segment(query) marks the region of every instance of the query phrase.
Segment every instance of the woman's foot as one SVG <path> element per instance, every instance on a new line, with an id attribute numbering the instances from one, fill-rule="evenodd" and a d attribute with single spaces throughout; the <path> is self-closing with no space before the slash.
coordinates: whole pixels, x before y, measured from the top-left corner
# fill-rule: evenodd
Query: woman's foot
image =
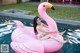
<path id="1" fill-rule="evenodd" d="M 60 35 L 62 35 L 67 31 L 62 31 L 64 32 L 60 32 Z"/>

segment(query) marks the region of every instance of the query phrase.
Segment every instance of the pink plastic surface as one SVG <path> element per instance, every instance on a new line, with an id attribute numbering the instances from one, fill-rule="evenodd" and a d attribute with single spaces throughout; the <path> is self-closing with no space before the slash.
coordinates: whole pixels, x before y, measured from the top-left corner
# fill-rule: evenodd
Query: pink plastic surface
<path id="1" fill-rule="evenodd" d="M 53 52 L 58 50 L 62 48 L 63 44 L 60 43 L 55 40 L 51 39 L 43 40 L 39 40 L 37 39 L 35 34 L 34 33 L 33 27 L 24 26 L 22 22 L 15 20 L 13 21 L 16 23 L 17 27 L 13 32 L 11 36 L 12 41 L 11 44 L 12 49 L 17 53 L 21 53 L 19 52 L 24 53 L 40 53 L 49 52 Z M 51 17 L 46 14 L 46 9 L 48 8 L 42 6 L 47 4 L 47 2 L 43 2 L 45 3 L 41 3 L 38 8 L 39 15 L 47 22 L 49 28 L 48 29 L 52 31 L 57 30 L 58 30 L 56 23 Z M 59 35 L 58 31 L 57 33 L 52 33 L 52 35 L 56 38 L 57 38 L 62 41 L 63 41 L 63 37 L 60 35 Z"/>

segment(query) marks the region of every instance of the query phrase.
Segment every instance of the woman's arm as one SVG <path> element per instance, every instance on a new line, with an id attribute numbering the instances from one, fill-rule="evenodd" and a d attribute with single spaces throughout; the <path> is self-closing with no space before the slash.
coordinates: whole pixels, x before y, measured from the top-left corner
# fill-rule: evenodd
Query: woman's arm
<path id="1" fill-rule="evenodd" d="M 55 33 L 59 31 L 57 30 L 49 30 L 46 32 L 51 33 Z"/>
<path id="2" fill-rule="evenodd" d="M 51 33 L 58 32 L 58 30 L 54 30 L 54 31 L 48 29 L 48 26 L 46 24 L 42 23 L 42 26 L 47 27 L 45 29 L 47 33 Z"/>
<path id="3" fill-rule="evenodd" d="M 45 24 L 43 23 L 42 23 L 43 26 L 47 28 L 49 27 Z"/>
<path id="4" fill-rule="evenodd" d="M 47 28 L 41 28 L 39 25 L 38 30 L 44 33 L 48 33 L 46 34 L 50 33 L 54 33 L 59 32 L 57 30 L 51 31 Z"/>

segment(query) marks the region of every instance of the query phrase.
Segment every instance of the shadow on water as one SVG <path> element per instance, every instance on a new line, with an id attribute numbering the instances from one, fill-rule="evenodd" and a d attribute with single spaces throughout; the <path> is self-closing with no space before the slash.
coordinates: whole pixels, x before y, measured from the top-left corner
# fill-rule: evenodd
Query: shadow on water
<path id="1" fill-rule="evenodd" d="M 63 48 L 56 52 L 52 52 L 52 53 L 80 53 L 80 30 L 65 29 L 65 28 L 58 27 L 60 32 L 66 30 L 66 32 L 64 33 L 63 37 L 64 37 L 64 40 L 66 40 L 66 39 L 70 39 L 70 41 L 64 44 L 64 46 L 62 47 Z M 9 50 L 10 52 L 9 53 L 16 53 L 11 49 L 11 47 L 10 47 L 10 42 L 11 42 L 11 33 L 12 33 L 12 31 L 15 29 L 14 26 L 9 26 L 9 28 L 7 26 L 0 28 L 0 46 L 1 44 L 9 44 Z M 26 24 L 27 26 L 31 26 L 31 24 Z M 2 28 L 4 28 L 4 31 L 1 32 L 1 29 L 3 30 Z M 13 30 L 10 32 L 11 29 Z M 8 28 L 9 30 L 6 30 Z M 7 27 L 6 29 L 5 27 Z M 5 32 L 7 32 L 6 34 Z M 10 29 L 10 28 L 12 28 Z M 13 25 L 13 24 L 12 24 Z M 6 30 L 6 31 L 5 30 Z M 4 31 L 5 31 L 5 32 Z M 72 41 L 73 40 L 73 41 Z"/>

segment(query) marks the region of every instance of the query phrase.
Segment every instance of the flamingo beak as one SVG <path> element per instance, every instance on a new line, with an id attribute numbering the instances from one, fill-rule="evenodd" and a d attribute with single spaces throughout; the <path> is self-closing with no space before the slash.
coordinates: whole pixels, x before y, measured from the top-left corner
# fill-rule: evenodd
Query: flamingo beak
<path id="1" fill-rule="evenodd" d="M 56 9 L 52 6 L 51 9 L 54 10 Z"/>
<path id="2" fill-rule="evenodd" d="M 51 8 L 52 10 L 56 10 L 55 9 L 51 3 L 48 3 L 46 4 L 47 8 Z"/>

